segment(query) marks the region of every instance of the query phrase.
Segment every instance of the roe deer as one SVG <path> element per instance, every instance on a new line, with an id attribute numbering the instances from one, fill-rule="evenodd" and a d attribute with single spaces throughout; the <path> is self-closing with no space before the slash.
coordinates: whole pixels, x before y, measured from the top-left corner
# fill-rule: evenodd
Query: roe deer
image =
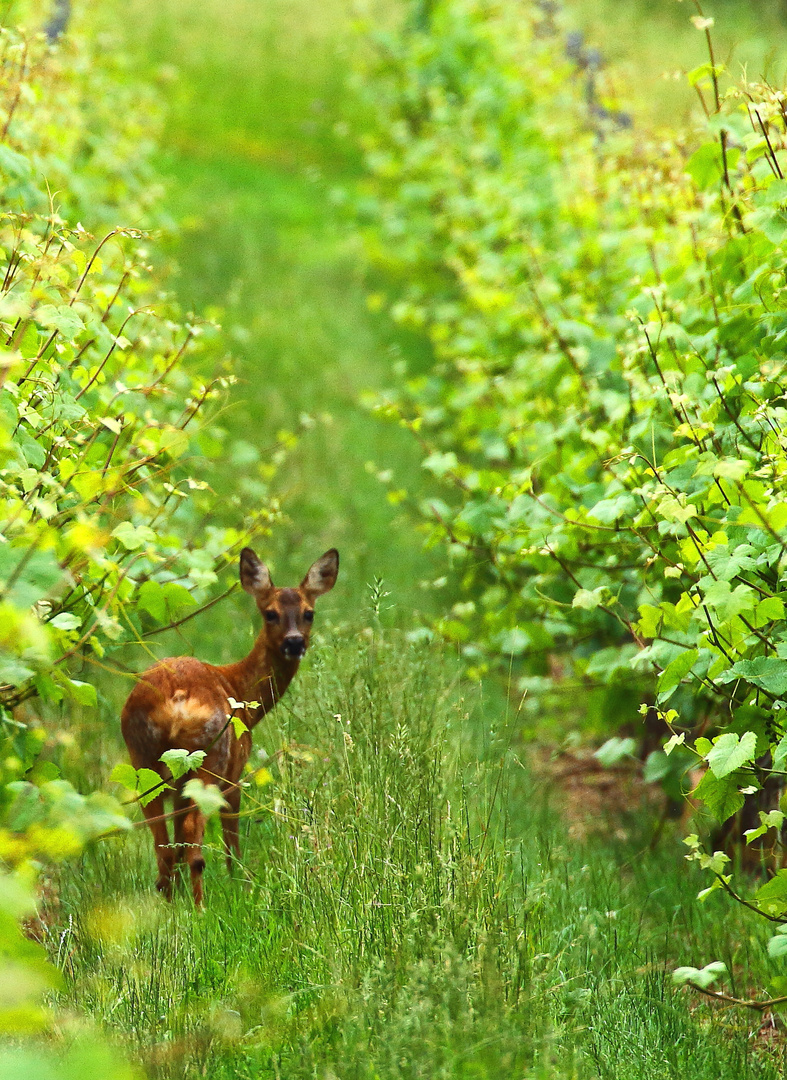
<path id="1" fill-rule="evenodd" d="M 240 583 L 254 597 L 263 619 L 262 629 L 248 657 L 236 663 L 216 667 L 188 656 L 162 660 L 140 676 L 121 713 L 122 732 L 134 767 L 154 769 L 168 782 L 171 774 L 159 757 L 169 749 L 203 750 L 207 753 L 196 775 L 206 784 L 217 783 L 228 804 L 221 817 L 228 868 L 239 854 L 238 819 L 241 794 L 239 783 L 253 743 L 249 729 L 237 737 L 228 717 L 233 711 L 228 698 L 243 702 L 259 702 L 259 707 L 236 712 L 250 729 L 277 703 L 293 679 L 309 643 L 315 598 L 332 589 L 338 576 L 339 553 L 332 548 L 313 564 L 298 588 L 274 588 L 268 569 L 250 548 L 244 548 L 240 555 Z M 172 782 L 173 790 L 156 796 L 143 810 L 154 839 L 158 871 L 157 888 L 169 899 L 176 865 L 183 859 L 189 866 L 195 904 L 203 902 L 202 876 L 205 864 L 201 849 L 206 821 L 198 806 L 181 793 L 187 777 Z M 171 845 L 163 805 L 168 794 L 174 799 L 174 839 Z"/>

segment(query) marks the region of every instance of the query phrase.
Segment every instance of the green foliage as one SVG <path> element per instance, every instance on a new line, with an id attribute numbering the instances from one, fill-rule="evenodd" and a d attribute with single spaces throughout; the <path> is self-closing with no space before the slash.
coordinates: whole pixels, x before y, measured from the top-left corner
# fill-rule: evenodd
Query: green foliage
<path id="1" fill-rule="evenodd" d="M 144 807 L 155 798 L 172 787 L 154 770 L 147 768 L 134 769 L 128 762 L 119 762 L 110 773 L 109 781 L 116 782 L 135 794 L 140 805 Z M 172 750 L 165 753 L 175 756 L 175 768 L 170 770 L 174 777 L 187 751 Z"/>
<path id="2" fill-rule="evenodd" d="M 160 204 L 162 188 L 150 161 L 162 109 L 158 93 L 127 78 L 128 64 L 107 43 L 76 35 L 51 49 L 39 34 L 0 28 L 0 262 L 0 694 L 0 945 L 3 985 L 0 1024 L 5 1034 L 21 1036 L 52 1029 L 54 1014 L 43 1006 L 43 994 L 57 984 L 57 973 L 19 929 L 18 917 L 32 913 L 36 872 L 81 853 L 90 841 L 131 828 L 120 802 L 103 793 L 82 794 L 38 756 L 45 737 L 38 709 L 73 717 L 97 704 L 96 686 L 83 677 L 84 668 L 113 670 L 129 642 L 151 653 L 145 638 L 193 615 L 213 591 L 237 548 L 276 514 L 266 490 L 272 469 L 250 445 L 243 456 L 249 476 L 258 475 L 255 503 L 230 494 L 217 510 L 211 486 L 213 464 L 233 447 L 216 416 L 234 377 L 230 362 L 221 358 L 217 326 L 183 314 L 162 287 L 170 268 L 153 252 L 159 236 L 148 230 L 166 223 Z M 29 1075 L 34 1065 L 64 1079 L 94 1067 L 107 1076 L 132 1076 L 128 1067 L 97 1045 L 79 1043 L 56 1064 L 27 1049 L 2 1053 L 0 1075 Z M 158 773 L 126 767 L 140 803 L 164 783 Z M 174 776 L 197 765 L 194 758 L 169 762 Z M 7 896 L 23 896 L 26 908 L 6 902 Z"/>
<path id="3" fill-rule="evenodd" d="M 44 948 L 39 944 L 28 939 L 21 930 L 20 920 L 34 914 L 35 906 L 30 889 L 20 880 L 4 872 L 0 877 L 0 935 L 4 991 L 0 1015 L 0 1030 L 5 1034 L 22 1032 L 28 1034 L 44 1030 L 48 1019 L 41 1000 L 44 992 L 63 985 L 58 970 L 48 962 Z"/>
<path id="4" fill-rule="evenodd" d="M 54 52 L 37 39 L 4 29 L 0 93 L 10 165 L 0 169 L 5 214 L 0 224 L 0 243 L 8 266 L 0 290 L 0 331 L 4 336 L 0 407 L 0 572 L 3 632 L 0 644 L 0 700 L 9 707 L 35 695 L 51 702 L 95 703 L 92 688 L 69 677 L 70 660 L 101 662 L 130 640 L 138 641 L 193 612 L 248 532 L 264 524 L 271 512 L 264 500 L 242 512 L 230 501 L 233 525 L 224 527 L 208 486 L 209 462 L 226 451 L 226 435 L 209 414 L 233 380 L 230 371 L 205 379 L 205 364 L 216 363 L 216 327 L 199 321 L 185 321 L 148 266 L 149 250 L 140 230 L 105 225 L 119 213 L 149 221 L 160 186 L 151 182 L 150 143 L 137 137 L 159 108 L 155 96 L 124 83 L 111 63 L 96 65 L 96 46 L 80 40 Z M 60 216 L 68 209 L 102 230 L 98 239 Z M 48 191 L 60 191 L 56 210 Z"/>
<path id="5" fill-rule="evenodd" d="M 229 806 L 217 785 L 206 784 L 200 779 L 195 777 L 187 781 L 183 788 L 184 795 L 195 803 L 206 818 L 210 817 L 219 811 Z"/>
<path id="6" fill-rule="evenodd" d="M 677 968 L 673 974 L 673 980 L 678 986 L 689 982 L 704 988 L 711 986 L 720 976 L 726 973 L 726 964 L 717 961 L 707 965 L 700 970 L 689 966 Z"/>
<path id="7" fill-rule="evenodd" d="M 695 754 L 709 765 L 695 793 L 719 822 L 735 814 L 770 777 L 771 753 L 784 735 L 787 665 L 783 575 L 787 562 L 787 448 L 785 428 L 787 294 L 783 272 L 787 235 L 787 145 L 781 93 L 759 83 L 723 84 L 719 65 L 707 64 L 691 74 L 707 113 L 698 130 L 655 141 L 642 132 L 601 131 L 588 115 L 561 58 L 561 42 L 545 30 L 535 3 L 529 14 L 477 0 L 445 0 L 430 7 L 429 17 L 379 41 L 377 105 L 382 133 L 369 140 L 370 185 L 363 203 L 372 258 L 400 276 L 403 291 L 391 314 L 430 335 L 435 366 L 376 400 L 376 410 L 412 430 L 443 497 L 412 504 L 431 544 L 445 546 L 459 602 L 436 627 L 461 650 L 474 674 L 514 667 L 535 715 L 552 687 L 545 658 L 560 657 L 563 683 L 599 702 L 609 727 L 631 719 L 636 699 L 674 707 L 671 733 L 689 736 L 700 720 L 723 732 L 712 742 L 697 739 Z"/>
<path id="8" fill-rule="evenodd" d="M 634 739 L 613 737 L 603 744 L 596 752 L 594 756 L 606 767 L 610 767 L 618 763 L 626 757 L 632 755 L 636 749 L 636 743 Z"/>
<path id="9" fill-rule="evenodd" d="M 37 922 L 36 876 L 44 866 L 52 867 L 81 853 L 89 841 L 115 833 L 126 834 L 132 826 L 116 799 L 98 791 L 86 796 L 58 776 L 58 770 L 49 763 L 35 761 L 41 745 L 41 731 L 7 720 L 14 734 L 4 740 L 0 776 L 0 981 L 3 989 L 0 999 L 0 1029 L 6 1042 L 0 1054 L 0 1077 L 22 1077 L 47 1066 L 56 1080 L 77 1077 L 79 1064 L 93 1059 L 104 1064 L 107 1076 L 122 1080 L 132 1075 L 127 1066 L 98 1042 L 84 1038 L 65 1055 L 44 1055 L 26 1045 L 24 1039 L 52 1032 L 56 1019 L 47 999 L 63 985 L 60 971 L 49 959 L 38 935 L 30 930 Z M 12 779 L 25 774 L 28 780 Z M 28 921 L 24 932 L 21 920 Z"/>
<path id="10" fill-rule="evenodd" d="M 102 43 L 74 32 L 62 38 L 55 48 L 48 48 L 33 32 L 43 12 L 38 3 L 25 10 L 13 2 L 4 8 L 0 30 L 0 98 L 2 102 L 0 161 L 5 209 L 47 216 L 54 204 L 72 225 L 82 220 L 89 228 L 117 224 L 119 219 L 140 228 L 161 224 L 161 182 L 150 160 L 163 120 L 162 98 L 155 88 L 130 80 L 130 61 L 105 38 Z M 18 22 L 30 28 L 27 32 L 14 29 Z"/>
<path id="11" fill-rule="evenodd" d="M 160 759 L 170 770 L 172 778 L 176 780 L 190 772 L 199 768 L 204 760 L 207 752 L 199 750 L 190 752 L 184 749 L 171 749 L 162 754 Z"/>

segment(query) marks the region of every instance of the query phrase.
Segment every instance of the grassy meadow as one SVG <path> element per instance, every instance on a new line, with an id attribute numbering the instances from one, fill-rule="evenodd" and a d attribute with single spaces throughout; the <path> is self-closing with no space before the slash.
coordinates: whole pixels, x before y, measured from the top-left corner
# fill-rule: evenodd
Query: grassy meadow
<path id="1" fill-rule="evenodd" d="M 256 764 L 269 767 L 273 781 L 248 791 L 242 814 L 243 861 L 228 878 L 215 820 L 207 836 L 206 910 L 196 915 L 186 885 L 168 908 L 152 891 L 153 861 L 147 830 L 95 845 L 51 887 L 59 899 L 50 936 L 67 983 L 60 1003 L 99 1022 L 151 1077 L 272 1078 L 340 1077 L 344 1080 L 486 1077 L 733 1080 L 777 1077 L 781 1058 L 746 1016 L 709 1008 L 672 989 L 669 971 L 682 960 L 705 960 L 705 949 L 726 960 L 743 990 L 766 967 L 762 929 L 715 895 L 699 916 L 690 902 L 698 883 L 670 844 L 652 847 L 653 826 L 634 804 L 624 817 L 597 818 L 591 831 L 570 829 L 542 785 L 535 783 L 516 753 L 516 716 L 501 717 L 496 731 L 478 724 L 477 692 L 450 678 L 450 658 L 404 645 L 377 631 L 362 640 L 338 635 L 323 643 L 289 697 L 256 732 Z M 119 753 L 117 741 L 94 732 L 95 758 Z"/>
<path id="2" fill-rule="evenodd" d="M 587 819 L 524 756 L 521 726 L 504 688 L 469 686 L 440 647 L 409 644 L 404 632 L 451 599 L 427 584 L 442 575 L 441 555 L 428 552 L 372 473 L 393 467 L 405 486 L 426 491 L 408 435 L 371 419 L 358 403 L 363 391 L 429 364 L 428 346 L 391 328 L 367 303 L 367 295 L 388 285 L 368 279 L 344 204 L 362 166 L 355 137 L 366 121 L 349 73 L 356 48 L 349 4 L 328 0 L 316 9 L 300 0 L 129 0 L 120 7 L 109 0 L 97 10 L 145 77 L 161 81 L 170 105 L 160 159 L 172 221 L 182 223 L 173 288 L 185 306 L 218 315 L 240 381 L 224 421 L 255 446 L 275 445 L 281 429 L 300 433 L 279 471 L 279 496 L 286 518 L 264 547 L 278 585 L 299 578 L 317 554 L 338 546 L 343 562 L 337 589 L 319 605 L 315 645 L 290 695 L 256 731 L 254 764 L 269 772 L 245 794 L 241 863 L 228 878 L 215 820 L 207 836 L 206 911 L 196 914 L 185 888 L 168 907 L 155 895 L 152 845 L 146 829 L 99 843 L 51 881 L 46 941 L 66 977 L 59 1002 L 76 1026 L 87 1015 L 149 1076 L 157 1078 L 373 1080 L 519 1077 L 523 1080 L 770 1080 L 785 1073 L 784 1035 L 761 1027 L 759 1015 L 720 1009 L 672 988 L 670 971 L 680 964 L 728 963 L 734 992 L 757 992 L 779 965 L 765 954 L 767 928 L 714 893 L 702 908 L 690 902 L 704 883 L 680 855 L 686 824 L 667 822 L 657 840 L 659 811 L 633 795 L 624 809 Z M 674 106 L 644 83 L 666 66 L 702 63 L 701 43 L 682 5 L 680 30 L 665 5 L 579 3 L 575 17 L 611 56 L 642 71 L 633 109 L 664 118 Z M 125 755 L 114 713 L 58 733 L 53 753 L 74 780 L 95 788 Z M 218 662 L 241 655 L 252 635 L 249 599 L 241 594 L 189 624 L 167 647 Z M 254 485 L 237 459 L 217 481 L 217 497 L 240 490 L 254 498 Z M 726 4 L 746 28 L 753 22 L 745 4 Z M 611 9 L 632 14 L 619 36 Z M 676 60 L 665 56 L 666 25 Z M 554 718 L 555 743 L 567 734 Z"/>

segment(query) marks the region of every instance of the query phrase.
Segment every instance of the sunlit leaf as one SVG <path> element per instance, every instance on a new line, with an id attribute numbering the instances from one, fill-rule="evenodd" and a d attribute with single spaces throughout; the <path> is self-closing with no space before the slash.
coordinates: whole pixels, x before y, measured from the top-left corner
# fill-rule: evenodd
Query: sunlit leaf
<path id="1" fill-rule="evenodd" d="M 228 804 L 218 787 L 212 784 L 206 785 L 197 777 L 184 784 L 183 795 L 193 800 L 205 817 L 209 817 L 226 808 Z"/>
<path id="2" fill-rule="evenodd" d="M 177 748 L 168 750 L 162 754 L 160 759 L 170 770 L 173 779 L 177 780 L 189 772 L 197 770 L 202 764 L 206 755 L 206 751 L 198 750 L 190 752 L 184 749 Z"/>

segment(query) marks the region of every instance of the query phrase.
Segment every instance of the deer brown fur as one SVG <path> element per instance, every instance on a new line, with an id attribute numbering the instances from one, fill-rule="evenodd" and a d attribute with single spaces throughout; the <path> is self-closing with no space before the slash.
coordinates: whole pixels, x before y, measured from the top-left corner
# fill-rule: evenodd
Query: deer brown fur
<path id="1" fill-rule="evenodd" d="M 309 641 L 316 598 L 333 588 L 338 574 L 338 552 L 333 548 L 315 562 L 297 588 L 275 588 L 267 568 L 249 547 L 240 554 L 240 580 L 244 589 L 254 597 L 264 623 L 250 654 L 239 662 L 217 667 L 188 656 L 162 660 L 140 676 L 121 713 L 121 728 L 134 767 L 156 770 L 173 788 L 154 798 L 142 809 L 153 834 L 158 868 L 157 888 L 170 899 L 175 868 L 181 860 L 189 866 L 195 904 L 202 904 L 202 876 L 205 864 L 201 850 L 206 820 L 197 805 L 181 793 L 188 776 L 174 782 L 160 755 L 171 749 L 202 750 L 206 755 L 195 775 L 205 783 L 218 785 L 228 805 L 220 814 L 229 869 L 239 853 L 238 825 L 241 791 L 239 783 L 252 746 L 251 730 L 282 697 L 296 673 Z M 230 696 L 240 702 L 259 702 L 259 707 L 235 712 L 249 728 L 238 737 L 230 722 Z M 169 794 L 174 800 L 174 837 L 170 843 L 164 801 Z"/>

